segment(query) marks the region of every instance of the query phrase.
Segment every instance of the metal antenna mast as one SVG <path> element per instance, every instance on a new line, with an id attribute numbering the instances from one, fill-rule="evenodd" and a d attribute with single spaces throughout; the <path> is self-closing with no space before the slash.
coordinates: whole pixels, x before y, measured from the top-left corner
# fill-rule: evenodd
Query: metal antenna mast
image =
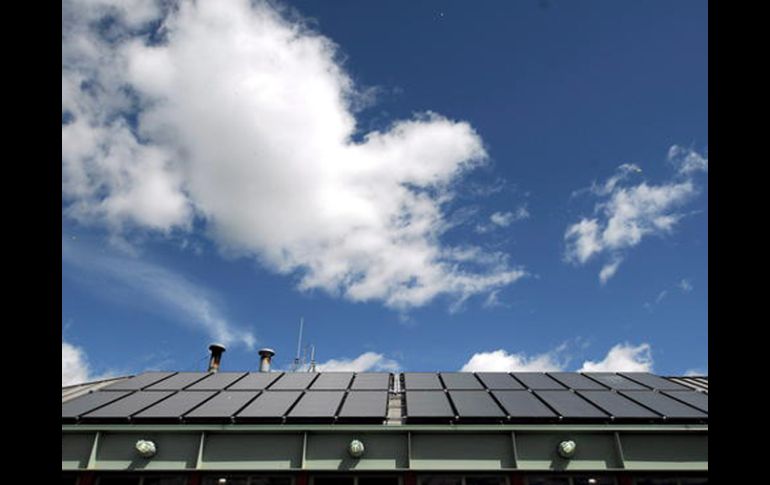
<path id="1" fill-rule="evenodd" d="M 300 325 L 298 341 L 297 352 L 294 361 L 293 371 L 295 372 L 299 369 L 300 365 L 301 350 L 302 336 L 304 323 L 304 319 L 302 316 L 300 319 Z"/>
<path id="2" fill-rule="evenodd" d="M 311 344 L 311 357 L 310 366 L 308 370 L 308 372 L 315 372 L 316 370 L 315 355 L 315 346 Z"/>

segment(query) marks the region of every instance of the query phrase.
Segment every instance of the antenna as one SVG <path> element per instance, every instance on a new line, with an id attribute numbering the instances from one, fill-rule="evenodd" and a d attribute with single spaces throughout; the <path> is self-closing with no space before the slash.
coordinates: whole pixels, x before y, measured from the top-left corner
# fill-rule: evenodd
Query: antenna
<path id="1" fill-rule="evenodd" d="M 300 365 L 301 348 L 303 328 L 304 324 L 304 319 L 302 316 L 300 319 L 300 325 L 298 341 L 297 350 L 296 356 L 294 360 L 293 371 L 295 372 L 299 369 Z"/>
<path id="2" fill-rule="evenodd" d="M 315 372 L 316 370 L 316 365 L 314 356 L 315 354 L 315 347 L 312 343 L 311 346 L 311 358 L 310 365 L 308 371 L 309 372 Z"/>

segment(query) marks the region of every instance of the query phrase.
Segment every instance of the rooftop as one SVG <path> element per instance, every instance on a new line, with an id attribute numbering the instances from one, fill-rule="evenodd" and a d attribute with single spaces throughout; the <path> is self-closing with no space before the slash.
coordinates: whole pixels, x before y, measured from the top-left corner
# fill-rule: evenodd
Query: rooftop
<path id="1" fill-rule="evenodd" d="M 474 373 L 448 372 L 427 373 L 281 372 L 172 372 L 149 372 L 62 388 L 62 424 L 137 424 L 142 423 L 177 424 L 198 423 L 301 424 L 526 424 L 531 423 L 598 424 L 603 423 L 708 424 L 708 377 L 664 377 L 646 373 L 573 373 L 569 372 L 525 373 L 482 372 Z"/>

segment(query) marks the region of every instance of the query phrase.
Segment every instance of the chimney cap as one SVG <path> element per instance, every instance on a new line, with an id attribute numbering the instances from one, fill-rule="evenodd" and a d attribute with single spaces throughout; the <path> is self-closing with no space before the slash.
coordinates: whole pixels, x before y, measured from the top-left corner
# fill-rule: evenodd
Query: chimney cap
<path id="1" fill-rule="evenodd" d="M 222 344 L 218 343 L 213 343 L 209 345 L 209 350 L 213 352 L 214 351 L 226 352 L 226 347 Z"/>
<path id="2" fill-rule="evenodd" d="M 258 351 L 258 354 L 262 357 L 271 357 L 275 355 L 275 351 L 273 349 L 267 348 L 263 348 Z"/>

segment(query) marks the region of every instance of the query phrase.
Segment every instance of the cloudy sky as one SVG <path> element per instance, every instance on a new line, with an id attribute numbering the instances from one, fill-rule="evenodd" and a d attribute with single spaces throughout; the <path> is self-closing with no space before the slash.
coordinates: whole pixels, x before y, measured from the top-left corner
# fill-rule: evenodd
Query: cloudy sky
<path id="1" fill-rule="evenodd" d="M 260 346 L 277 349 L 276 367 L 290 368 L 301 317 L 305 322 L 304 344 L 314 344 L 319 367 L 328 370 L 647 370 L 663 374 L 707 373 L 708 206 L 707 3 L 699 1 L 596 2 L 401 2 L 63 0 L 62 29 L 62 382 L 67 383 L 152 369 L 205 370 L 208 343 L 225 343 L 224 369 L 255 369 Z"/>

